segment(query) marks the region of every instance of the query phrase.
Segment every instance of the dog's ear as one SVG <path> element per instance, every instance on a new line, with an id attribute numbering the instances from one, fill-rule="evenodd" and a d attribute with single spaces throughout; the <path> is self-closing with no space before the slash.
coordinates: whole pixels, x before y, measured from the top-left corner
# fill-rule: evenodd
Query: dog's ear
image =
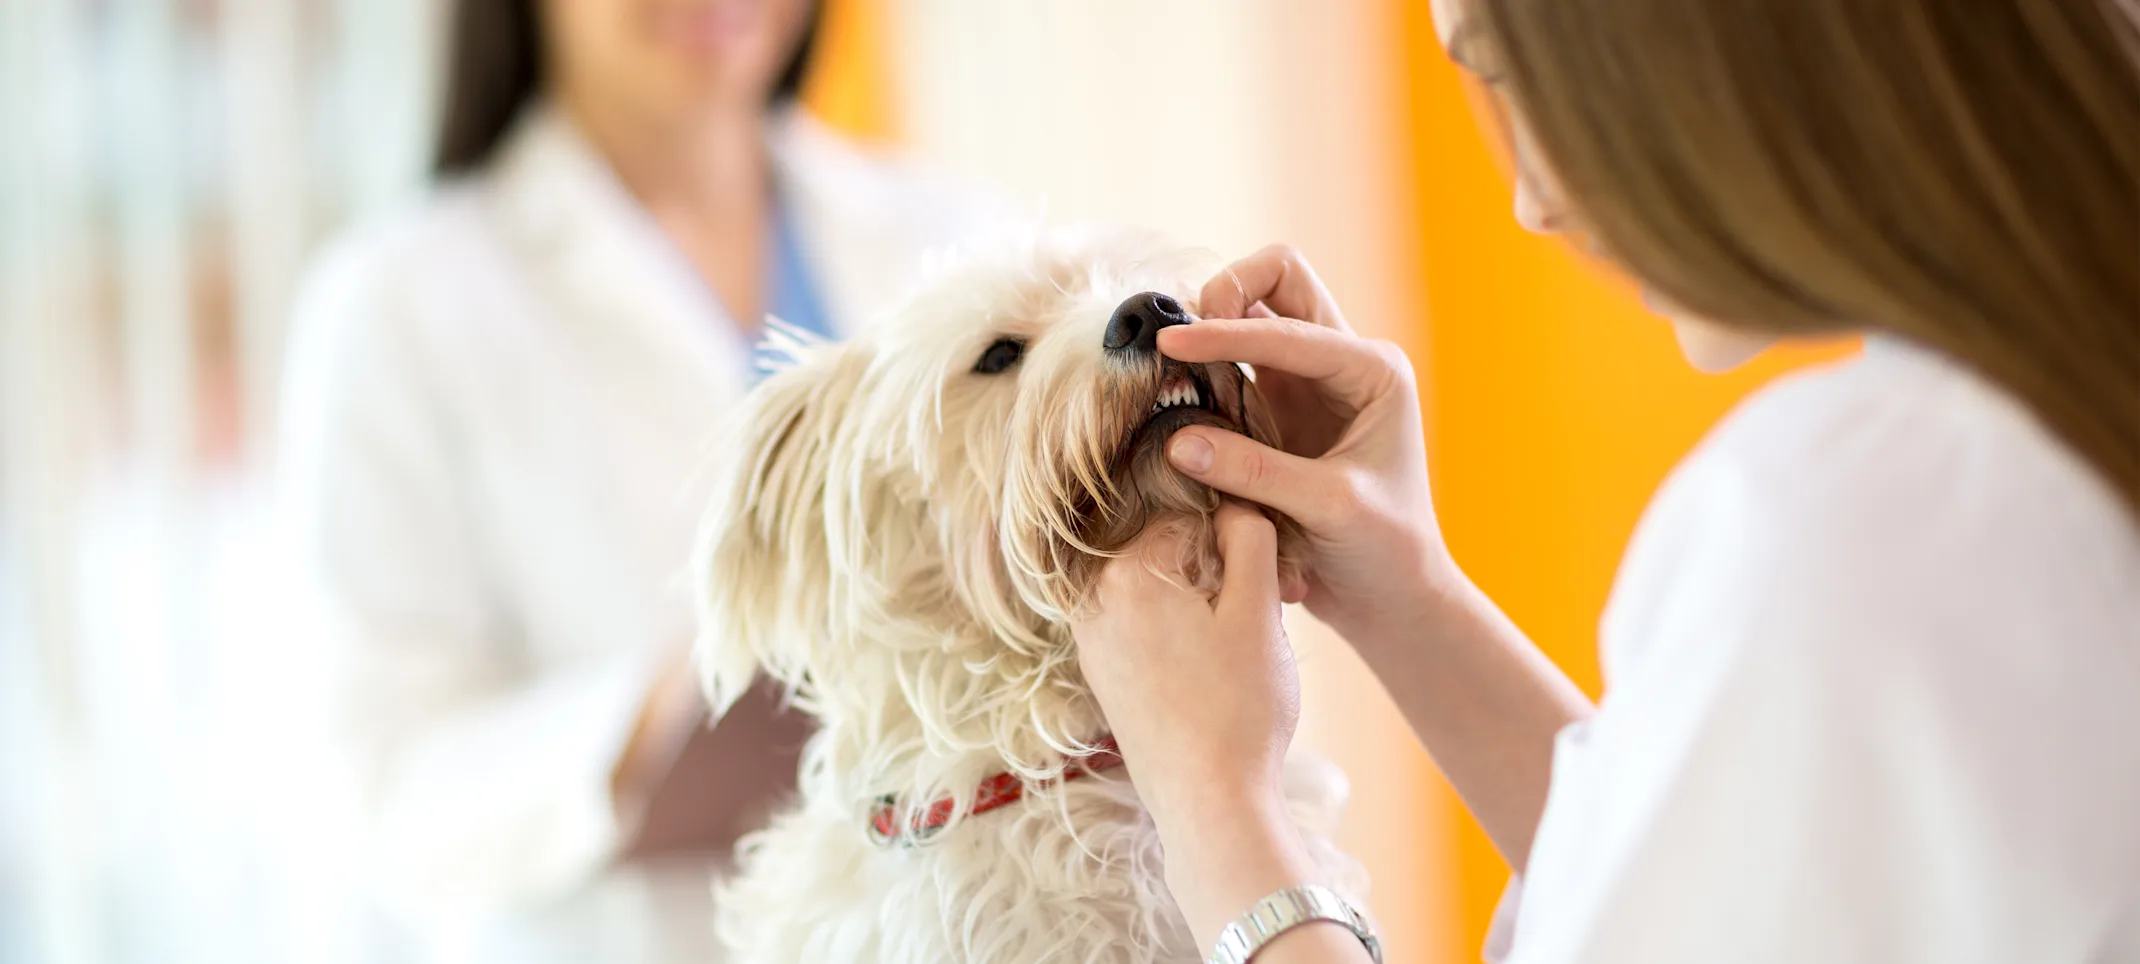
<path id="1" fill-rule="evenodd" d="M 708 700 L 718 718 L 747 690 L 760 667 L 792 691 L 806 679 L 809 646 L 823 638 L 830 593 L 826 502 L 828 471 L 841 442 L 844 418 L 866 360 L 860 350 L 824 343 L 782 345 L 791 358 L 748 395 L 724 440 L 711 504 L 702 522 L 692 568 L 699 607 L 696 657 Z"/>

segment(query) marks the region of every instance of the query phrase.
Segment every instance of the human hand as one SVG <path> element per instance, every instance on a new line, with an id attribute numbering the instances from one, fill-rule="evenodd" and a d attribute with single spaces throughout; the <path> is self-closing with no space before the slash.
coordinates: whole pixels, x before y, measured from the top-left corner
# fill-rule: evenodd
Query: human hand
<path id="1" fill-rule="evenodd" d="M 1224 572 L 1216 595 L 1189 586 L 1161 567 L 1181 558 L 1178 532 L 1157 529 L 1107 565 L 1097 589 L 1098 611 L 1073 623 L 1083 671 L 1109 722 L 1140 798 L 1152 815 L 1165 851 L 1165 870 L 1169 889 L 1202 945 L 1212 944 L 1227 921 L 1277 889 L 1322 881 L 1285 803 L 1281 768 L 1299 717 L 1299 677 L 1281 619 L 1274 525 L 1260 511 L 1229 500 L 1219 508 L 1216 526 Z M 1271 960 L 1365 961 L 1359 941 L 1343 930 L 1303 928 L 1271 946 Z"/>
<path id="2" fill-rule="evenodd" d="M 786 707 L 777 688 L 766 682 L 750 689 L 713 724 L 688 647 L 681 647 L 655 671 L 633 728 L 611 771 L 612 803 L 627 833 L 618 857 L 624 861 L 659 860 L 681 855 L 726 855 L 741 834 L 753 828 L 775 803 L 794 790 L 800 749 L 811 731 L 807 717 Z"/>
<path id="3" fill-rule="evenodd" d="M 740 835 L 761 826 L 767 814 L 795 792 L 800 751 L 813 729 L 808 717 L 786 706 L 777 686 L 763 680 L 740 697 L 714 725 L 709 726 L 703 704 L 645 789 L 621 859 L 659 861 L 685 855 L 727 857 Z"/>
<path id="4" fill-rule="evenodd" d="M 611 772 L 611 797 L 619 813 L 636 815 L 641 813 L 693 730 L 704 725 L 707 712 L 688 647 L 679 647 L 669 659 L 663 661 L 651 682 L 633 726 Z"/>
<path id="5" fill-rule="evenodd" d="M 1457 595 L 1465 580 L 1449 556 L 1434 515 L 1414 375 L 1405 353 L 1393 343 L 1360 338 L 1352 332 L 1326 288 L 1297 250 L 1276 245 L 1235 263 L 1208 283 L 1199 297 L 1205 320 L 1160 331 L 1159 348 L 1167 356 L 1186 362 L 1236 361 L 1251 364 L 1279 425 L 1284 451 L 1270 448 L 1241 435 L 1205 426 L 1184 427 L 1169 441 L 1168 456 L 1177 469 L 1228 494 L 1285 512 L 1306 529 L 1308 583 L 1305 602 L 1312 613 L 1353 641 L 1388 637 L 1396 626 L 1411 621 L 1423 602 Z"/>
<path id="6" fill-rule="evenodd" d="M 1169 461 L 1193 479 L 1285 513 L 1305 530 L 1306 605 L 1359 651 L 1513 867 L 1524 866 L 1546 797 L 1555 735 L 1592 709 L 1587 699 L 1458 568 L 1444 544 L 1431 501 L 1419 405 L 1411 365 L 1397 346 L 1353 335 L 1311 267 L 1291 248 L 1268 248 L 1235 264 L 1205 286 L 1199 308 L 1208 320 L 1161 330 L 1159 349 L 1187 363 L 1229 360 L 1254 365 L 1258 385 L 1276 410 L 1284 451 L 1201 425 L 1181 429 L 1169 441 Z"/>
<path id="7" fill-rule="evenodd" d="M 1162 824 L 1213 796 L 1256 802 L 1279 800 L 1280 768 L 1300 714 L 1298 675 L 1281 619 L 1275 528 L 1259 511 L 1229 500 L 1219 508 L 1215 524 L 1224 577 L 1216 596 L 1186 584 L 1169 567 L 1181 557 L 1178 531 L 1162 528 L 1146 535 L 1104 568 L 1096 592 L 1096 609 L 1072 623 L 1081 668 L 1107 719 L 1142 797 Z"/>

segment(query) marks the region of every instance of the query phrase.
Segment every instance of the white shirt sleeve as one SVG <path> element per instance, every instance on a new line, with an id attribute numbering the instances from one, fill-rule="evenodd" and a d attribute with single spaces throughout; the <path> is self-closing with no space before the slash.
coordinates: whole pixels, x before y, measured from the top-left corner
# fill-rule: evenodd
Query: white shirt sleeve
<path id="1" fill-rule="evenodd" d="M 1888 964 L 2137 959 L 2140 912 L 2140 752 L 2135 749 L 2140 621 L 2132 621 L 2136 570 L 2073 552 L 2102 533 L 2076 527 L 2063 504 L 2031 511 L 2000 460 L 1976 435 L 1940 440 L 1937 424 L 1894 436 L 1878 419 L 1842 424 L 1819 446 L 1828 462 L 1807 476 L 1728 442 L 1689 464 L 1660 496 L 1630 552 L 1602 632 L 1610 683 L 1598 714 L 1558 736 L 1548 803 L 1521 886 L 1512 885 L 1488 957 L 1509 964 L 1878 961 Z M 1848 463 L 1861 456 L 1879 472 L 1854 472 Z"/>
<path id="2" fill-rule="evenodd" d="M 333 258 L 306 289 L 293 330 L 279 468 L 285 530 L 343 669 L 338 715 L 362 792 L 368 861 L 389 902 L 413 908 L 495 906 L 547 897 L 581 881 L 604 865 L 618 844 L 619 826 L 610 801 L 609 776 L 654 677 L 643 647 L 623 647 L 608 661 L 546 667 L 519 650 L 511 624 L 501 616 L 465 499 L 468 481 L 457 472 L 455 428 L 439 398 L 440 379 L 414 347 L 412 306 L 396 303 L 378 265 Z"/>

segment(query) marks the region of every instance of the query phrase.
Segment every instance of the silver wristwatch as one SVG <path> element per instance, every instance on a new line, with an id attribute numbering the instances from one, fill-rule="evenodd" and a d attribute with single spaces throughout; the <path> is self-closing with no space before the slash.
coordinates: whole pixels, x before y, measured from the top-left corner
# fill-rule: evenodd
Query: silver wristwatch
<path id="1" fill-rule="evenodd" d="M 1326 887 L 1312 884 L 1278 891 L 1266 897 L 1222 930 L 1206 964 L 1247 964 L 1267 944 L 1281 934 L 1301 925 L 1322 921 L 1330 921 L 1347 926 L 1365 946 L 1375 964 L 1383 964 L 1380 941 L 1367 917 L 1336 892 Z"/>

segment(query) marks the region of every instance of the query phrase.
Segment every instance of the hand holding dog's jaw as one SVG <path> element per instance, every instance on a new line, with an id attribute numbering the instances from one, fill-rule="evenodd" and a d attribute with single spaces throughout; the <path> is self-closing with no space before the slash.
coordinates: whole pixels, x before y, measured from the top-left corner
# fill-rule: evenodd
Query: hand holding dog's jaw
<path id="1" fill-rule="evenodd" d="M 1310 459 L 1328 452 L 1351 422 L 1353 411 L 1333 410 L 1310 372 L 1295 372 L 1284 364 L 1265 364 L 1254 357 L 1253 346 L 1242 346 L 1226 322 L 1235 319 L 1288 319 L 1350 337 L 1354 333 L 1335 300 L 1301 252 L 1287 245 L 1270 245 L 1230 265 L 1208 281 L 1199 295 L 1206 319 L 1218 323 L 1161 332 L 1158 347 L 1170 357 L 1189 362 L 1226 360 L 1256 365 L 1258 386 L 1269 403 L 1285 452 Z"/>
<path id="2" fill-rule="evenodd" d="M 1280 430 L 1281 445 L 1201 426 L 1178 432 L 1169 447 L 1170 462 L 1185 475 L 1231 496 L 1271 507 L 1297 523 L 1303 532 L 1298 561 L 1309 574 L 1305 601 L 1310 611 L 1359 647 L 1383 637 L 1415 639 L 1422 624 L 1459 615 L 1437 601 L 1463 598 L 1470 584 L 1447 550 L 1436 518 L 1428 479 L 1423 424 L 1410 363 L 1398 345 L 1354 336 L 1311 268 L 1291 249 L 1275 246 L 1247 258 L 1214 277 L 1204 290 L 1206 304 L 1253 317 L 1210 320 L 1160 333 L 1159 347 L 1172 357 L 1199 363 L 1219 358 L 1248 364 Z"/>
<path id="3" fill-rule="evenodd" d="M 1216 530 L 1225 573 L 1216 592 L 1186 584 L 1170 566 L 1182 551 L 1178 532 L 1160 531 L 1138 541 L 1127 554 L 1108 563 L 1100 575 L 1093 611 L 1073 624 L 1081 668 L 1123 750 L 1140 791 L 1163 824 L 1214 784 L 1259 800 L 1278 794 L 1278 775 L 1299 714 L 1298 676 L 1282 621 L 1274 525 L 1257 510 L 1229 501 L 1217 511 Z"/>

